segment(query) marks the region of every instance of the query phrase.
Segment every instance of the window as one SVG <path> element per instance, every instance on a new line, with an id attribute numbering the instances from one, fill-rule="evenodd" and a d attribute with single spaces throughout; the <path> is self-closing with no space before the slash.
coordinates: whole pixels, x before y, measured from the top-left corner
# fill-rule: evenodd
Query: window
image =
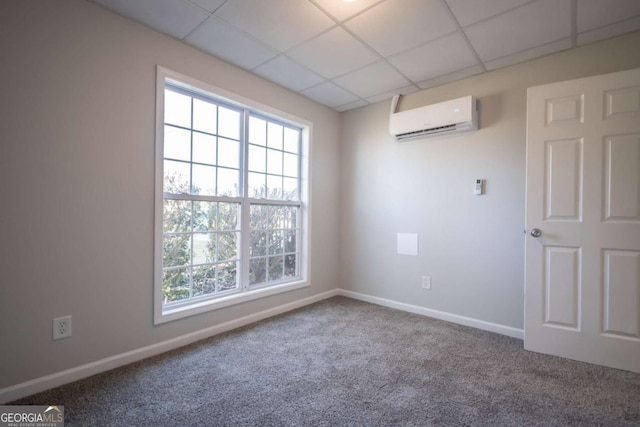
<path id="1" fill-rule="evenodd" d="M 261 111 L 206 85 L 158 67 L 156 165 L 155 322 L 159 323 L 306 285 L 306 248 L 308 243 L 305 177 L 308 127 L 288 117 L 280 117 L 272 111 Z"/>

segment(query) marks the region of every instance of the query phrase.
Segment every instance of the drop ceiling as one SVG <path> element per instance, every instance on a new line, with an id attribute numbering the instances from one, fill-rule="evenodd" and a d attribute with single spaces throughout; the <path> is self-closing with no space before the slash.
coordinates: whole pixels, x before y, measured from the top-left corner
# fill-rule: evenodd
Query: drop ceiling
<path id="1" fill-rule="evenodd" d="M 339 111 L 344 111 L 387 99 L 397 93 L 406 94 L 629 32 L 640 30 L 640 0 L 357 0 L 349 2 L 342 0 L 90 0 L 117 13 L 128 17 Z"/>

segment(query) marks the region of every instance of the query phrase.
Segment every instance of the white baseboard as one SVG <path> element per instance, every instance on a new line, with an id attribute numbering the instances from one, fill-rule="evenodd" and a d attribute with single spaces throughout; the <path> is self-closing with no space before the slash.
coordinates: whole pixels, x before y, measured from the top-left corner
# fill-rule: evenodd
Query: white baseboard
<path id="1" fill-rule="evenodd" d="M 326 292 L 236 319 L 211 327 L 158 343 L 106 358 L 73 368 L 0 389 L 0 404 L 5 403 L 78 380 L 125 365 L 181 347 L 216 335 L 237 328 L 286 312 L 338 295 L 338 289 Z"/>
<path id="2" fill-rule="evenodd" d="M 342 289 L 338 289 L 338 295 L 340 295 L 367 302 L 383 306 L 430 317 L 480 329 L 520 339 L 524 339 L 524 330 L 489 322 L 436 310 L 382 298 L 360 293 Z"/>

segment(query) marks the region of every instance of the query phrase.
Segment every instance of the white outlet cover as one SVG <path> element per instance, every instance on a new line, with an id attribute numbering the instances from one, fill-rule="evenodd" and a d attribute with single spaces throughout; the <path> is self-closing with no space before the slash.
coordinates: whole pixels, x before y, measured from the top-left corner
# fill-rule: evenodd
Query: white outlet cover
<path id="1" fill-rule="evenodd" d="M 418 235 L 414 233 L 397 233 L 397 253 L 402 255 L 418 256 Z"/>
<path id="2" fill-rule="evenodd" d="M 53 329 L 53 339 L 56 340 L 69 337 L 72 335 L 72 322 L 71 317 L 69 314 L 68 316 L 64 316 L 53 319 L 52 325 Z"/>

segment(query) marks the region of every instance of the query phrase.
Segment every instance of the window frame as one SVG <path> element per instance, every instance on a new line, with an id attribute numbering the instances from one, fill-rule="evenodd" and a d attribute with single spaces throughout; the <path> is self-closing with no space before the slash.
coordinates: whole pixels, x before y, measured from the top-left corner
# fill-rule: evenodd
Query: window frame
<path id="1" fill-rule="evenodd" d="M 310 239 L 310 159 L 312 123 L 306 120 L 179 73 L 158 65 L 156 71 L 155 150 L 154 229 L 154 272 L 153 276 L 154 298 L 154 324 L 159 324 L 202 313 L 310 286 L 309 279 Z M 227 199 L 235 203 L 240 202 L 238 219 L 239 237 L 238 257 L 241 271 L 239 274 L 239 290 L 223 296 L 211 295 L 175 303 L 167 307 L 163 302 L 162 284 L 163 279 L 163 204 L 165 199 L 164 186 L 164 96 L 167 83 L 178 89 L 215 102 L 222 106 L 242 110 L 244 115 L 244 127 L 241 131 L 241 175 L 240 182 L 243 189 L 247 189 L 248 164 L 247 153 L 248 145 L 248 124 L 249 116 L 270 120 L 301 129 L 301 138 L 299 150 L 299 186 L 300 200 L 293 203 L 299 204 L 297 245 L 299 257 L 296 261 L 299 274 L 297 278 L 283 282 L 268 283 L 250 286 L 248 274 L 240 273 L 249 271 L 250 206 L 254 204 L 273 205 L 291 205 L 292 201 L 255 198 L 250 198 L 248 194 L 242 194 L 237 197 L 215 196 L 220 201 Z"/>

